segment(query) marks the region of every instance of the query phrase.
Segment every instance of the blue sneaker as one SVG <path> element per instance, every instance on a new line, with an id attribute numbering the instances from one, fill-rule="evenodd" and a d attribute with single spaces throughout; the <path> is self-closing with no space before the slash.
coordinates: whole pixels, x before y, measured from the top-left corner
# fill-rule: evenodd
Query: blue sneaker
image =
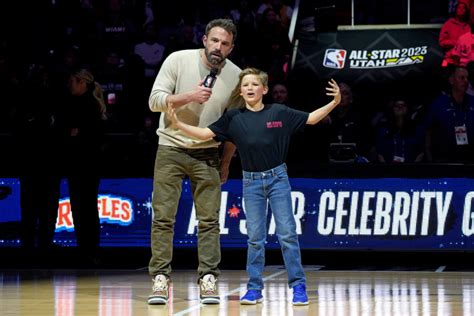
<path id="1" fill-rule="evenodd" d="M 309 304 L 307 295 L 306 290 L 306 286 L 303 282 L 302 284 L 299 284 L 293 287 L 293 301 L 292 299 L 293 305 L 307 305 Z"/>
<path id="2" fill-rule="evenodd" d="M 262 292 L 261 290 L 248 290 L 246 294 L 240 299 L 240 304 L 243 305 L 254 305 L 263 301 L 263 297 Z"/>

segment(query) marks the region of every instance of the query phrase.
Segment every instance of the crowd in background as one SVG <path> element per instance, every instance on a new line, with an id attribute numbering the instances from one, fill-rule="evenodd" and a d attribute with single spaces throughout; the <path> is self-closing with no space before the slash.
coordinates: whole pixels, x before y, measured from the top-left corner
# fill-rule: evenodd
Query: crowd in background
<path id="1" fill-rule="evenodd" d="M 173 51 L 202 47 L 202 37 L 206 23 L 212 18 L 231 18 L 238 27 L 237 43 L 230 59 L 241 68 L 250 66 L 259 68 L 269 73 L 270 92 L 264 101 L 282 103 L 298 108 L 299 104 L 293 104 L 288 79 L 292 45 L 288 37 L 294 2 L 282 0 L 189 1 L 181 8 L 153 0 L 81 0 L 73 1 L 57 0 L 45 2 L 39 1 L 22 13 L 23 21 L 15 21 L 0 42 L 0 91 L 3 99 L 0 116 L 0 132 L 4 135 L 20 135 L 19 139 L 30 138 L 28 142 L 53 150 L 51 144 L 44 144 L 45 139 L 54 134 L 60 113 L 69 106 L 69 94 L 68 79 L 73 71 L 83 68 L 90 71 L 103 90 L 105 102 L 104 140 L 99 159 L 107 164 L 127 162 L 151 174 L 157 143 L 156 129 L 159 113 L 151 113 L 148 108 L 148 99 L 152 84 L 163 60 Z M 474 93 L 472 88 L 474 51 L 471 58 L 474 24 L 470 24 L 471 3 L 464 1 L 446 1 L 446 13 L 440 33 L 440 46 L 447 52 L 443 65 L 446 82 L 445 91 L 439 91 L 439 97 L 424 104 L 413 102 L 413 97 L 400 91 L 386 98 L 386 104 L 379 104 L 377 110 L 369 113 L 363 110 L 351 83 L 341 83 L 342 100 L 340 106 L 316 128 L 295 140 L 290 159 L 298 159 L 297 152 L 302 152 L 310 139 L 313 144 L 318 144 L 318 153 L 312 157 L 318 162 L 383 163 L 449 162 L 473 163 L 474 156 L 471 148 L 474 143 Z M 21 12 L 21 4 L 16 4 L 14 9 Z M 54 155 L 63 154 L 58 146 Z M 311 94 L 323 94 L 319 91 L 307 91 Z"/>

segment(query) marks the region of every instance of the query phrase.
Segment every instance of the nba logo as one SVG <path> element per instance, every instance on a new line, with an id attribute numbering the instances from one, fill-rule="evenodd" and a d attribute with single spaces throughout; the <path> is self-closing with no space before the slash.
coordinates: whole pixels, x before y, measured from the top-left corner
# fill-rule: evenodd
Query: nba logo
<path id="1" fill-rule="evenodd" d="M 346 54 L 346 50 L 338 49 L 327 49 L 325 53 L 323 64 L 323 66 L 330 68 L 340 69 L 344 68 Z"/>

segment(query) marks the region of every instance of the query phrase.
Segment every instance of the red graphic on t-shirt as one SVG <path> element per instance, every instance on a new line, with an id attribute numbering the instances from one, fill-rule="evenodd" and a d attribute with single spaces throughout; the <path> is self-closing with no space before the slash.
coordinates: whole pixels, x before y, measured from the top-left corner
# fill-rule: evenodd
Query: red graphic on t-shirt
<path id="1" fill-rule="evenodd" d="M 240 209 L 235 206 L 235 203 L 228 211 L 229 217 L 234 218 L 238 217 L 238 216 L 240 213 Z"/>
<path id="2" fill-rule="evenodd" d="M 267 128 L 282 128 L 283 126 L 283 125 L 282 121 L 273 121 L 265 123 L 267 124 Z"/>

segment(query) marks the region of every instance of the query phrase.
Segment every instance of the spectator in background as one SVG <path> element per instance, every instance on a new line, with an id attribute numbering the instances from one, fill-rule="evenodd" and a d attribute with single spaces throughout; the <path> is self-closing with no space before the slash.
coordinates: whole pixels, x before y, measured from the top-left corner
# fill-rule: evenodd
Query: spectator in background
<path id="1" fill-rule="evenodd" d="M 284 79 L 284 65 L 287 61 L 291 46 L 286 29 L 281 25 L 277 13 L 271 8 L 267 8 L 262 14 L 262 18 L 257 30 L 257 35 L 258 41 L 256 49 L 258 60 L 259 68 L 269 72 L 270 84 L 273 84 L 274 80 L 279 80 Z"/>
<path id="2" fill-rule="evenodd" d="M 289 28 L 292 16 L 293 11 L 292 7 L 284 3 L 284 0 L 272 0 L 271 3 L 273 9 L 278 13 L 280 21 L 283 27 L 287 29 Z"/>
<path id="3" fill-rule="evenodd" d="M 58 210 L 60 179 L 59 158 L 61 154 L 59 136 L 56 124 L 57 117 L 58 95 L 51 85 L 51 76 L 48 68 L 41 64 L 31 65 L 27 78 L 26 84 L 22 87 L 22 91 L 29 91 L 36 101 L 32 102 L 31 98 L 22 98 L 15 111 L 14 120 L 14 131 L 17 157 L 20 167 L 20 187 L 21 227 L 20 231 L 21 243 L 25 255 L 42 255 L 46 260 L 53 249 L 53 240 Z"/>
<path id="4" fill-rule="evenodd" d="M 455 61 L 452 56 L 454 48 L 460 36 L 466 33 L 470 32 L 469 21 L 469 12 L 468 8 L 466 4 L 461 2 L 457 4 L 456 8 L 455 15 L 446 21 L 441 28 L 439 38 L 439 44 L 443 49 L 445 53 L 444 58 L 442 62 L 442 66 L 445 67 L 449 64 L 455 64 Z"/>
<path id="5" fill-rule="evenodd" d="M 341 101 L 339 106 L 323 121 L 329 125 L 328 135 L 329 133 L 330 161 L 343 161 L 347 157 L 351 156 L 352 158 L 347 161 L 354 161 L 357 159 L 364 160 L 367 155 L 366 145 L 367 139 L 365 139 L 362 126 L 362 121 L 358 111 L 353 103 L 353 95 L 351 87 L 345 83 L 340 83 L 339 86 L 341 94 Z M 336 144 L 353 144 L 345 148 Z M 339 157 L 342 149 L 345 153 Z M 331 148 L 331 147 L 338 150 L 332 152 Z"/>
<path id="6" fill-rule="evenodd" d="M 458 0 L 448 0 L 448 13 L 450 14 L 454 14 L 456 10 L 456 7 L 458 3 Z"/>
<path id="7" fill-rule="evenodd" d="M 145 90 L 144 83 L 144 62 L 137 54 L 123 55 L 117 50 L 112 47 L 107 50 L 103 62 L 95 71 L 96 77 L 101 84 L 106 98 L 108 122 L 107 126 L 109 131 L 116 132 L 125 132 L 136 131 L 141 125 L 146 104 L 146 99 L 144 96 L 149 90 L 148 86 Z"/>
<path id="8" fill-rule="evenodd" d="M 465 4 L 468 9 L 469 13 L 469 23 L 474 22 L 474 0 L 458 0 L 458 3 L 462 3 Z"/>
<path id="9" fill-rule="evenodd" d="M 249 0 L 238 0 L 236 6 L 234 3 L 234 6 L 230 8 L 229 13 L 232 19 L 237 26 L 243 18 L 244 20 L 249 13 L 255 21 L 256 15 L 254 11 L 253 11 L 251 6 L 250 5 Z"/>
<path id="10" fill-rule="evenodd" d="M 261 19 L 265 10 L 269 9 L 273 9 L 272 8 L 271 0 L 260 0 L 256 12 L 258 21 L 259 23 Z"/>
<path id="11" fill-rule="evenodd" d="M 157 42 L 157 34 L 155 25 L 153 23 L 145 24 L 144 31 L 144 41 L 135 45 L 134 49 L 134 53 L 141 57 L 143 61 L 145 66 L 145 70 L 144 75 L 146 79 L 148 89 L 151 89 L 152 84 L 158 72 L 159 67 L 163 59 L 165 47 Z"/>
<path id="12" fill-rule="evenodd" d="M 195 29 L 195 28 L 193 24 L 184 23 L 178 30 L 177 39 L 177 45 L 175 48 L 176 50 L 193 49 L 199 48 L 198 39 L 196 38 Z"/>
<path id="13" fill-rule="evenodd" d="M 195 40 L 194 26 L 188 23 L 184 23 L 175 30 L 177 31 L 170 35 L 166 44 L 166 50 L 165 48 L 164 59 L 173 52 L 181 50 L 192 49 L 196 49 L 201 48 Z"/>
<path id="14" fill-rule="evenodd" d="M 474 61 L 471 61 L 467 63 L 466 68 L 468 72 L 468 82 L 469 82 L 467 91 L 465 92 L 469 95 L 474 97 Z"/>
<path id="15" fill-rule="evenodd" d="M 286 4 L 285 4 L 283 0 L 261 0 L 261 4 L 257 7 L 257 14 L 259 21 L 263 18 L 265 10 L 269 9 L 273 9 L 277 15 L 277 19 L 285 29 L 289 28 L 293 11 L 292 7 Z"/>
<path id="16" fill-rule="evenodd" d="M 376 131 L 375 150 L 377 162 L 386 163 L 406 163 L 421 162 L 423 158 L 423 151 L 422 138 L 410 116 L 409 108 L 407 103 L 403 98 L 391 100 L 388 108 L 387 119 L 385 126 L 379 126 Z"/>
<path id="17" fill-rule="evenodd" d="M 287 87 L 284 83 L 280 82 L 281 83 L 275 83 L 272 88 L 271 91 L 271 96 L 274 103 L 278 103 L 288 105 L 289 101 L 289 96 Z"/>
<path id="18" fill-rule="evenodd" d="M 103 50 L 112 49 L 122 55 L 126 55 L 128 54 L 137 35 L 137 28 L 130 16 L 132 12 L 128 12 L 124 9 L 122 0 L 106 0 L 106 6 L 103 14 L 96 22 L 98 46 Z"/>
<path id="19" fill-rule="evenodd" d="M 127 106 L 125 96 L 126 85 L 125 66 L 125 60 L 118 50 L 112 47 L 110 47 L 105 53 L 101 64 L 94 70 L 95 76 L 100 83 L 105 97 L 107 116 L 107 130 L 112 132 L 123 131 L 124 127 L 129 123 L 126 113 L 126 108 Z"/>
<path id="20" fill-rule="evenodd" d="M 469 61 L 474 60 L 474 21 L 470 25 L 470 31 L 464 34 L 459 37 L 453 50 L 452 51 L 452 58 L 454 61 L 454 65 L 459 66 L 465 67 Z"/>
<path id="21" fill-rule="evenodd" d="M 70 98 L 63 109 L 58 121 L 59 126 L 63 134 L 66 153 L 62 155 L 68 158 L 63 160 L 66 175 L 68 182 L 72 215 L 77 242 L 82 259 L 91 264 L 96 264 L 99 256 L 100 236 L 100 231 L 97 199 L 100 179 L 101 151 L 101 145 L 103 133 L 103 125 L 106 118 L 105 113 L 105 104 L 101 87 L 95 80 L 90 71 L 82 69 L 71 74 L 69 80 Z"/>
<path id="22" fill-rule="evenodd" d="M 231 9 L 230 14 L 235 24 L 236 24 L 239 35 L 238 44 L 233 52 L 233 56 L 238 60 L 238 64 L 243 65 L 250 65 L 255 63 L 251 62 L 250 59 L 255 59 L 256 53 L 255 48 L 259 40 L 255 35 L 257 28 L 257 18 L 249 0 L 239 0 L 237 8 Z"/>
<path id="23" fill-rule="evenodd" d="M 69 90 L 67 86 L 70 74 L 74 71 L 78 69 L 83 67 L 84 61 L 81 48 L 78 46 L 72 45 L 55 52 L 50 56 L 54 57 L 55 62 L 54 62 L 50 80 L 53 87 L 63 97 L 69 94 Z"/>
<path id="24" fill-rule="evenodd" d="M 466 93 L 468 85 L 468 71 L 462 67 L 452 67 L 449 78 L 450 92 L 441 94 L 430 106 L 427 110 L 426 116 L 424 124 L 425 128 L 425 153 L 427 162 L 442 162 L 451 163 L 455 162 L 466 163 L 464 162 L 472 163 L 474 160 L 473 150 L 474 140 L 474 98 Z"/>

